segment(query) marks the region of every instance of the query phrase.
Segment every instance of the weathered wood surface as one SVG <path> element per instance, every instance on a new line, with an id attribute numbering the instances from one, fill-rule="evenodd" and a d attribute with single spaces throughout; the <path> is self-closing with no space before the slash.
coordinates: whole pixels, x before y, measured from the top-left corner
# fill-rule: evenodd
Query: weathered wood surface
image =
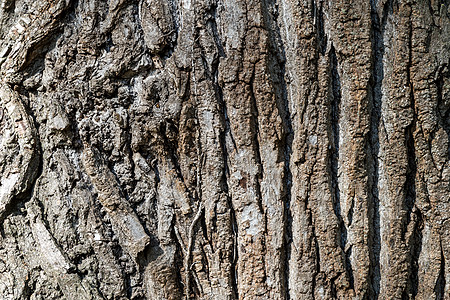
<path id="1" fill-rule="evenodd" d="M 445 0 L 341 0 L 337 1 L 249 0 L 1 0 L 0 13 L 0 299 L 450 299 L 450 2 Z"/>

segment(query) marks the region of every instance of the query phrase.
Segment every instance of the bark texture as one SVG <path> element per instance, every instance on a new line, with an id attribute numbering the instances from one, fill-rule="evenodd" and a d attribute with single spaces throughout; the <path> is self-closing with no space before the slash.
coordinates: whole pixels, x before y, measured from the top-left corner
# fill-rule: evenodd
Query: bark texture
<path id="1" fill-rule="evenodd" d="M 0 0 L 0 299 L 136 299 L 450 299 L 450 3 L 446 0 L 135 0 Z"/>

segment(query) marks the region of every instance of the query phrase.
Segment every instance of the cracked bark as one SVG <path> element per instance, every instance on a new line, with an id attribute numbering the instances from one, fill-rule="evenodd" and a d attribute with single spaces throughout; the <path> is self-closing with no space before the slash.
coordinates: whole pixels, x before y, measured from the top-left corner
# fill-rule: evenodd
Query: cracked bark
<path id="1" fill-rule="evenodd" d="M 450 292 L 450 152 L 449 2 L 428 0 L 314 1 L 272 0 L 261 1 L 181 0 L 102 1 L 96 0 L 3 0 L 0 7 L 0 299 L 448 299 Z"/>

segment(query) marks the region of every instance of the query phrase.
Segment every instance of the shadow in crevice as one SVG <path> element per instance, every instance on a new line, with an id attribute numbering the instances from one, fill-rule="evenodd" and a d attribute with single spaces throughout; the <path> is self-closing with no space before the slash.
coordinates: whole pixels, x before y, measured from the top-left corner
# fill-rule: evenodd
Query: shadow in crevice
<path id="1" fill-rule="evenodd" d="M 440 67 L 435 82 L 437 90 L 437 102 L 438 114 L 440 118 L 440 124 L 446 133 L 448 137 L 448 152 L 447 154 L 450 159 L 450 102 L 445 101 L 446 94 L 444 90 L 443 92 L 445 79 L 447 79 L 450 77 L 450 73 L 447 68 Z M 444 96 L 443 94 L 444 91 Z"/>
<path id="2" fill-rule="evenodd" d="M 419 269 L 419 257 L 422 251 L 422 245 L 423 235 L 422 233 L 424 225 L 424 222 L 422 214 L 419 210 L 413 211 L 415 215 L 415 224 L 413 234 L 410 245 L 410 251 L 411 265 L 409 279 L 409 293 L 413 295 L 414 300 L 418 293 L 419 279 L 418 273 Z"/>
<path id="3" fill-rule="evenodd" d="M 434 291 L 436 295 L 436 299 L 444 299 L 445 295 L 446 278 L 445 277 L 445 259 L 442 247 L 442 241 L 441 243 L 440 251 L 441 253 L 440 270 L 439 275 L 434 288 Z"/>
<path id="4" fill-rule="evenodd" d="M 332 98 L 331 101 L 331 140 L 332 144 L 330 157 L 331 161 L 331 184 L 333 200 L 333 208 L 335 213 L 339 220 L 341 231 L 341 246 L 344 250 L 347 238 L 347 234 L 341 213 L 340 198 L 340 192 L 338 182 L 339 154 L 340 143 L 339 130 L 340 132 L 339 123 L 341 95 L 340 79 L 337 68 L 338 63 L 334 47 L 332 46 L 329 53 L 331 77 Z"/>
<path id="5" fill-rule="evenodd" d="M 325 32 L 324 23 L 323 2 L 320 2 L 319 6 L 315 5 L 315 1 L 312 1 L 312 5 L 314 22 L 316 27 L 317 34 L 318 48 L 322 56 L 326 54 L 328 37 Z"/>

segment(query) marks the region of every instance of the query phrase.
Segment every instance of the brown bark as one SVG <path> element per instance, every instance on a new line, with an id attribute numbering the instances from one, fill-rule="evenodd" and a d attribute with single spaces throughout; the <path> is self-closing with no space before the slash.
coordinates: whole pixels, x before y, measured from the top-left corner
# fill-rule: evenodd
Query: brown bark
<path id="1" fill-rule="evenodd" d="M 0 299 L 450 299 L 450 79 L 449 75 L 450 5 L 447 1 L 422 0 L 342 1 L 173 0 L 111 1 L 88 0 L 3 0 L 0 11 Z"/>

